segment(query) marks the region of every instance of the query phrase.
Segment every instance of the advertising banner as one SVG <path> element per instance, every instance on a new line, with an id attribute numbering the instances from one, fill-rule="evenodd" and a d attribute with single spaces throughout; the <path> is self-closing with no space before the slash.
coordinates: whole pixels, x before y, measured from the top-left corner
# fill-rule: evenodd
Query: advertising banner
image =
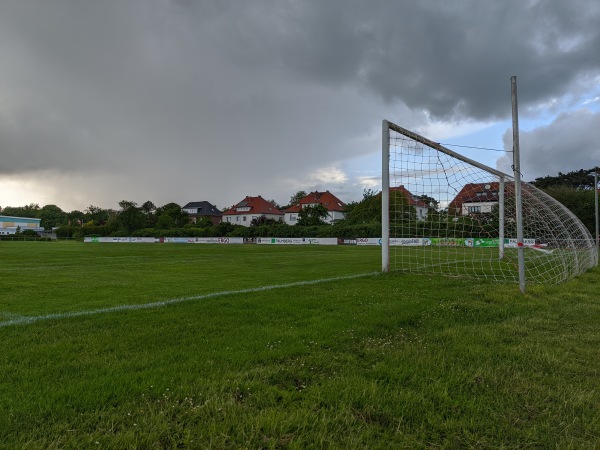
<path id="1" fill-rule="evenodd" d="M 428 238 L 389 238 L 389 246 L 428 246 L 432 245 L 432 239 Z M 381 238 L 356 238 L 356 245 L 381 246 L 382 240 Z"/>
<path id="2" fill-rule="evenodd" d="M 499 238 L 468 238 L 464 240 L 467 247 L 475 247 L 479 248 L 484 247 L 492 247 L 499 248 Z"/>
<path id="3" fill-rule="evenodd" d="M 170 237 L 168 238 L 164 238 L 164 243 L 178 243 L 201 244 L 244 244 L 244 238 L 240 237 Z"/>
<path id="4" fill-rule="evenodd" d="M 459 246 L 464 246 L 465 244 L 465 239 L 463 238 L 431 238 L 431 245 L 440 246 L 450 246 L 454 247 Z"/>
<path id="5" fill-rule="evenodd" d="M 505 247 L 508 248 L 517 248 L 517 239 L 511 238 L 509 239 L 505 239 Z M 536 239 L 524 238 L 522 243 L 526 246 L 535 246 L 536 244 Z"/>
<path id="6" fill-rule="evenodd" d="M 432 240 L 429 238 L 390 238 L 390 246 L 429 246 L 432 244 Z"/>
<path id="7" fill-rule="evenodd" d="M 356 241 L 356 245 L 363 245 L 380 246 L 381 244 L 381 238 L 357 238 Z"/>
<path id="8" fill-rule="evenodd" d="M 256 244 L 279 245 L 337 245 L 338 241 L 337 238 L 278 238 L 265 237 L 261 238 L 256 238 Z"/>
<path id="9" fill-rule="evenodd" d="M 83 242 L 104 243 L 154 243 L 160 241 L 153 237 L 85 237 Z"/>

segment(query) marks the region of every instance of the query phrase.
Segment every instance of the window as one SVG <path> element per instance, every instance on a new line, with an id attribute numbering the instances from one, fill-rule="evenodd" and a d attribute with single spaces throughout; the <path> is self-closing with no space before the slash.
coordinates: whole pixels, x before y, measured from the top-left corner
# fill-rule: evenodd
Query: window
<path id="1" fill-rule="evenodd" d="M 296 221 L 297 219 L 297 218 L 296 214 L 290 214 L 290 221 Z"/>
<path id="2" fill-rule="evenodd" d="M 227 222 L 231 222 L 232 220 L 233 219 L 229 216 L 227 217 L 226 218 Z"/>
<path id="3" fill-rule="evenodd" d="M 468 206 L 467 209 L 468 213 L 481 213 L 481 206 Z"/>
<path id="4" fill-rule="evenodd" d="M 243 217 L 242 221 L 245 222 L 247 221 L 247 216 L 243 216 Z"/>

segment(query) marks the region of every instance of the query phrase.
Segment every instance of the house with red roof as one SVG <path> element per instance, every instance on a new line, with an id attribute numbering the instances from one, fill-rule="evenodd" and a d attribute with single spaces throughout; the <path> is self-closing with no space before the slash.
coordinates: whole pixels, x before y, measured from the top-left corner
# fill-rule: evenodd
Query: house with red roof
<path id="1" fill-rule="evenodd" d="M 262 216 L 268 219 L 272 219 L 278 221 L 283 221 L 285 215 L 279 209 L 259 195 L 256 197 L 247 196 L 241 201 L 222 213 L 222 221 L 231 223 L 236 225 L 249 226 L 253 219 L 257 219 Z"/>
<path id="2" fill-rule="evenodd" d="M 469 183 L 465 185 L 452 201 L 449 205 L 449 210 L 450 214 L 459 215 L 467 215 L 483 213 L 491 213 L 493 209 L 499 202 L 499 182 L 491 182 L 487 183 Z"/>
<path id="3" fill-rule="evenodd" d="M 298 213 L 304 208 L 310 206 L 322 205 L 328 210 L 328 216 L 323 219 L 325 223 L 331 224 L 345 218 L 345 210 L 346 204 L 329 191 L 321 192 L 316 191 L 308 194 L 293 205 L 283 211 L 285 216 L 285 223 L 292 225 L 296 224 L 298 220 Z"/>
<path id="4" fill-rule="evenodd" d="M 395 187 L 389 187 L 390 195 L 395 192 L 402 194 L 406 198 L 408 205 L 414 207 L 416 212 L 417 218 L 419 220 L 425 220 L 428 215 L 428 211 L 430 206 L 426 203 L 420 198 L 412 193 L 402 185 Z"/>

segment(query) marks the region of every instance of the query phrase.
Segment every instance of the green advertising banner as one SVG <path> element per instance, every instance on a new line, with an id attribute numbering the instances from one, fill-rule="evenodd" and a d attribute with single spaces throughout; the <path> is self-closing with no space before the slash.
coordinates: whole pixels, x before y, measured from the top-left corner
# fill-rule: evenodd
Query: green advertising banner
<path id="1" fill-rule="evenodd" d="M 453 246 L 455 247 L 460 246 L 464 246 L 465 244 L 465 239 L 463 238 L 431 238 L 431 245 L 438 246 Z"/>
<path id="2" fill-rule="evenodd" d="M 467 247 L 468 246 L 479 247 L 499 247 L 499 239 L 497 238 L 471 238 L 467 240 L 472 242 L 466 242 Z"/>

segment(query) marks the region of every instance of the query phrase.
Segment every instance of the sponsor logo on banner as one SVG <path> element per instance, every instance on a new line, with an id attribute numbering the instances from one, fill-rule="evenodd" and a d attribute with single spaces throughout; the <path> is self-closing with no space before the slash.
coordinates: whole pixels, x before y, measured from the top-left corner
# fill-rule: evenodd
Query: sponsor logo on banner
<path id="1" fill-rule="evenodd" d="M 518 247 L 517 243 L 517 239 L 511 238 L 509 239 L 505 239 L 505 247 L 512 248 L 516 248 Z M 526 246 L 534 246 L 536 243 L 536 239 L 527 238 L 523 240 L 523 244 Z"/>
<path id="2" fill-rule="evenodd" d="M 153 243 L 158 242 L 158 239 L 151 237 L 85 237 L 83 242 L 104 243 Z"/>
<path id="3" fill-rule="evenodd" d="M 499 239 L 497 238 L 473 238 L 465 240 L 466 246 L 481 247 L 493 247 L 498 248 L 499 246 Z M 468 241 L 472 241 L 472 246 L 471 244 L 470 246 Z"/>
<path id="4" fill-rule="evenodd" d="M 207 237 L 185 238 L 172 237 L 163 239 L 165 243 L 180 243 L 203 244 L 244 244 L 244 238 L 238 237 Z"/>
<path id="5" fill-rule="evenodd" d="M 259 244 L 282 245 L 337 245 L 338 241 L 337 238 L 257 238 L 256 243 Z"/>
<path id="6" fill-rule="evenodd" d="M 431 245 L 431 239 L 427 238 L 390 238 L 390 246 L 427 246 Z"/>
<path id="7" fill-rule="evenodd" d="M 465 239 L 463 238 L 433 238 L 431 239 L 431 243 L 432 245 L 441 246 L 453 246 L 453 247 L 466 245 L 465 243 Z"/>
<path id="8" fill-rule="evenodd" d="M 373 246 L 381 245 L 381 238 L 357 238 L 356 241 L 356 245 L 375 245 Z"/>

